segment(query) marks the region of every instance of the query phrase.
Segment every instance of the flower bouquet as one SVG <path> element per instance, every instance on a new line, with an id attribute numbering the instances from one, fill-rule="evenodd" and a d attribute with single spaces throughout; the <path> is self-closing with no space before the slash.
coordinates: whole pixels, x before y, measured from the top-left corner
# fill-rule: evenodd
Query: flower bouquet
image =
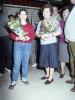
<path id="1" fill-rule="evenodd" d="M 48 21 L 44 20 L 41 22 L 40 35 L 43 34 L 49 34 L 56 31 L 59 26 L 58 22 L 57 24 L 56 21 L 50 20 Z"/>
<path id="2" fill-rule="evenodd" d="M 14 32 L 16 32 L 14 33 L 20 36 L 24 36 L 26 34 L 23 29 L 20 23 L 19 19 L 14 19 L 13 21 L 9 21 L 8 23 L 8 27 Z"/>

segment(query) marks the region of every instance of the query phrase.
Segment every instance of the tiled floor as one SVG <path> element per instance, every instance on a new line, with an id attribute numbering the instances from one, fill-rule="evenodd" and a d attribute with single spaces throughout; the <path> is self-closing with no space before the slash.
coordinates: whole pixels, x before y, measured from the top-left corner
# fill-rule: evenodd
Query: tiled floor
<path id="1" fill-rule="evenodd" d="M 13 90 L 9 90 L 8 87 L 10 84 L 10 76 L 7 71 L 0 79 L 0 100 L 75 100 L 75 93 L 70 92 L 70 87 L 71 89 L 73 85 L 67 84 L 66 85 L 65 80 L 70 79 L 69 75 L 68 70 L 69 69 L 65 68 L 65 77 L 62 79 L 59 78 L 59 73 L 55 72 L 54 75 L 54 82 L 51 84 L 46 86 L 45 84 L 44 86 L 44 81 L 39 79 L 41 78 L 40 77 L 44 75 L 44 72 L 41 70 L 34 68 L 33 69 L 30 65 L 29 68 L 28 75 L 28 79 L 30 82 L 30 84 L 28 85 L 23 84 L 19 77 L 17 84 Z"/>

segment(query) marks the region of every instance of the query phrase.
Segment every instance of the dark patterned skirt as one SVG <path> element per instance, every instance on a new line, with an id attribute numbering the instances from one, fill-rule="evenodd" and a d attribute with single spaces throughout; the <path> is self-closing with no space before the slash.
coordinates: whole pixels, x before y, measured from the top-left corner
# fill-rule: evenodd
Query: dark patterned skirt
<path id="1" fill-rule="evenodd" d="M 58 67 L 58 63 L 57 50 L 57 43 L 53 43 L 51 44 L 41 45 L 40 48 L 40 56 L 39 63 L 40 67 L 44 67 L 57 68 Z"/>

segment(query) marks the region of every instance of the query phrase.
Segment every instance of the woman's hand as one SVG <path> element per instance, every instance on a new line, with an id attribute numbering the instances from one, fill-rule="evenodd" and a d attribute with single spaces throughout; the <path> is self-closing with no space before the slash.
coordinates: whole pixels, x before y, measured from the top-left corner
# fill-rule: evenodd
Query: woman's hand
<path id="1" fill-rule="evenodd" d="M 50 37 L 49 34 L 42 34 L 41 37 L 42 40 L 48 40 L 46 39 Z"/>
<path id="2" fill-rule="evenodd" d="M 31 40 L 30 39 L 30 37 L 29 36 L 25 36 L 25 41 Z"/>
<path id="3" fill-rule="evenodd" d="M 16 40 L 20 40 L 19 37 L 16 37 Z"/>
<path id="4" fill-rule="evenodd" d="M 30 37 L 26 36 L 20 36 L 16 37 L 16 41 L 17 40 L 27 41 L 30 40 Z"/>
<path id="5" fill-rule="evenodd" d="M 23 36 L 19 36 L 15 38 L 17 39 L 15 40 L 20 40 L 25 41 L 25 37 Z"/>

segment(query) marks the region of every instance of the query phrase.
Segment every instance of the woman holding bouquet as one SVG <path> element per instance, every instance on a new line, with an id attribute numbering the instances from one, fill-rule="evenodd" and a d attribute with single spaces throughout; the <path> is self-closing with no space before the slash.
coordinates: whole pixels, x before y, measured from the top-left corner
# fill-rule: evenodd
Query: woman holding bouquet
<path id="1" fill-rule="evenodd" d="M 12 22 L 8 23 L 9 26 L 12 31 L 10 34 L 10 40 L 11 38 L 14 42 L 13 51 L 13 59 L 14 61 L 12 73 L 12 77 L 11 86 L 10 84 L 9 89 L 13 89 L 16 84 L 17 80 L 18 80 L 18 76 L 21 64 L 22 66 L 22 82 L 27 85 L 28 84 L 30 83 L 27 81 L 27 77 L 28 65 L 30 55 L 32 44 L 33 39 L 34 41 L 35 36 L 33 26 L 27 22 L 28 14 L 27 16 L 27 11 L 24 9 L 20 9 L 20 12 L 19 10 L 17 21 L 16 19 Z M 15 29 L 16 26 L 16 31 Z M 18 30 L 19 28 L 19 32 Z"/>
<path id="2" fill-rule="evenodd" d="M 40 36 L 40 41 L 41 45 L 40 50 L 40 59 L 39 64 L 40 66 L 45 68 L 46 71 L 45 76 L 44 76 L 40 79 L 44 80 L 47 79 L 44 84 L 46 85 L 52 83 L 53 81 L 54 68 L 57 68 L 58 67 L 57 50 L 57 40 L 56 36 L 59 36 L 61 33 L 61 29 L 59 23 L 55 20 L 57 19 L 55 19 L 51 16 L 53 9 L 52 10 L 52 5 L 48 4 L 46 4 L 45 6 L 44 4 L 43 15 L 44 19 L 43 20 L 39 22 L 36 32 L 36 34 L 39 38 Z"/>

